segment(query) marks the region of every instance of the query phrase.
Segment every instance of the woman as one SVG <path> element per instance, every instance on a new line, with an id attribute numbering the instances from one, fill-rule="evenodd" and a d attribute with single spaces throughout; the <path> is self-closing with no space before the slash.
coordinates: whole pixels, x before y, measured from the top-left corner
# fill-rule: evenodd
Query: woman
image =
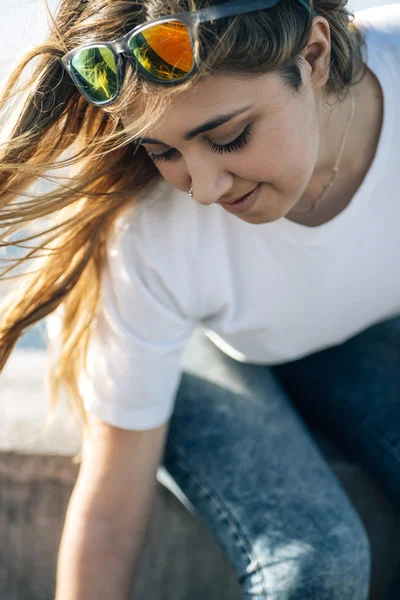
<path id="1" fill-rule="evenodd" d="M 400 251 L 398 186 L 400 121 L 395 101 L 400 89 L 400 5 L 363 12 L 353 21 L 344 0 L 274 0 L 235 2 L 63 0 L 48 43 L 32 51 L 12 75 L 3 99 L 3 110 L 18 117 L 1 149 L 3 240 L 27 248 L 27 266 L 2 305 L 1 352 L 3 366 L 22 331 L 56 309 L 61 325 L 50 380 L 54 404 L 62 384 L 84 420 L 82 467 L 68 509 L 58 562 L 56 600 L 128 598 L 152 508 L 157 467 L 162 463 L 233 561 L 244 598 L 271 599 L 366 600 L 369 588 L 370 554 L 366 533 L 353 507 L 321 456 L 302 418 L 322 428 L 364 464 L 396 504 L 400 505 L 399 432 L 399 337 L 400 288 L 397 260 Z M 181 371 L 181 357 L 196 325 L 206 334 L 196 348 L 196 369 Z M 26 190 L 43 174 L 60 185 L 44 196 Z M 33 73 L 16 95 L 25 66 Z M 3 277 L 24 266 L 22 260 L 4 269 Z M 15 241 L 15 231 L 33 229 Z"/>

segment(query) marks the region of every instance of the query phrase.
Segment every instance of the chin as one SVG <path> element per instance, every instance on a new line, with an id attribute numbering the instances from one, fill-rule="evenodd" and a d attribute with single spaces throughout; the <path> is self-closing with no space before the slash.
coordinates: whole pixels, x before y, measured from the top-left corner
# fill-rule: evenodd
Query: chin
<path id="1" fill-rule="evenodd" d="M 282 211 L 278 214 L 274 211 L 270 210 L 272 211 L 258 212 L 254 214 L 237 215 L 237 217 L 246 222 L 252 224 L 262 224 L 271 223 L 280 219 L 286 215 Z"/>

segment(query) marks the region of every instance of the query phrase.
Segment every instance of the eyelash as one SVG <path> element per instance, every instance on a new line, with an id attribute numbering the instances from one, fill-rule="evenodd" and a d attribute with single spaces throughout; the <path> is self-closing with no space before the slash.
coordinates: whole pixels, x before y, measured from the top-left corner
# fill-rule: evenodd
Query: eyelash
<path id="1" fill-rule="evenodd" d="M 234 140 L 228 144 L 224 145 L 220 145 L 210 142 L 212 152 L 218 154 L 222 154 L 240 150 L 249 142 L 251 135 L 250 125 L 248 125 L 238 137 Z M 150 151 L 146 150 L 149 156 L 155 164 L 168 161 L 172 159 L 176 150 L 172 149 L 161 155 L 153 155 Z"/>

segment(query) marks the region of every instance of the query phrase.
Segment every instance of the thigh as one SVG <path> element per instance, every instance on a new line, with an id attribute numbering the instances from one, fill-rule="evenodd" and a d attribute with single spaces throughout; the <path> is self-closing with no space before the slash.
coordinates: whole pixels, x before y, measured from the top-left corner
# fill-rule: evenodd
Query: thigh
<path id="1" fill-rule="evenodd" d="M 369 583 L 369 550 L 365 532 L 356 512 L 323 458 L 304 424 L 271 369 L 233 361 L 204 337 L 194 345 L 186 363 L 170 425 L 163 465 L 194 508 L 197 515 L 215 535 L 235 567 L 245 598 L 280 600 L 309 598 L 351 600 L 367 598 Z"/>
<path id="2" fill-rule="evenodd" d="M 274 368 L 275 372 L 307 422 L 332 437 L 371 472 L 384 488 L 397 507 L 400 507 L 400 317 L 376 324 L 342 344 Z"/>

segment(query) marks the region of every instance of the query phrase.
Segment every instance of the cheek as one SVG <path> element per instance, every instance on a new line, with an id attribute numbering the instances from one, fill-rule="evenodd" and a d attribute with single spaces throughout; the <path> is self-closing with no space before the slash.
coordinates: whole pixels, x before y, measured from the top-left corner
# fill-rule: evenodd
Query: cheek
<path id="1" fill-rule="evenodd" d="M 308 182 L 314 169 L 318 154 L 319 140 L 318 131 L 313 123 L 296 121 L 292 122 L 288 120 L 285 125 L 276 129 L 270 138 L 268 152 L 266 155 L 265 168 L 269 180 L 282 190 L 292 190 L 301 186 Z"/>
<path id="2" fill-rule="evenodd" d="M 156 166 L 161 176 L 170 184 L 177 189 L 188 192 L 188 185 L 191 183 L 188 179 L 188 174 L 183 161 L 179 160 L 180 161 L 173 161 L 160 164 Z"/>
<path id="3" fill-rule="evenodd" d="M 292 135 L 289 137 L 284 152 L 286 158 L 285 163 L 285 177 L 287 177 L 288 183 L 297 182 L 297 186 L 303 180 L 308 180 L 314 169 L 318 152 L 318 146 L 315 142 L 315 137 L 309 134 L 306 138 L 299 132 L 296 136 Z"/>

